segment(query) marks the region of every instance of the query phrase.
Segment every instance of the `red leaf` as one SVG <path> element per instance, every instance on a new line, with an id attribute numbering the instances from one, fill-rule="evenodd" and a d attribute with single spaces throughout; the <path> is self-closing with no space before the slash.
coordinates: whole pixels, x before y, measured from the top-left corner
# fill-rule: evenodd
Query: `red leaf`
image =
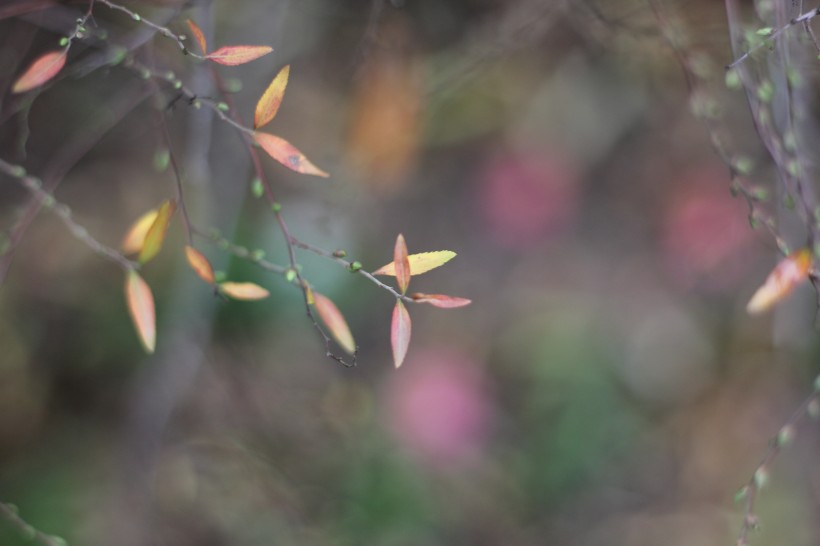
<path id="1" fill-rule="evenodd" d="M 436 307 L 443 308 L 456 308 L 466 306 L 473 302 L 469 299 L 439 294 L 435 294 L 415 293 L 411 295 L 413 300 L 419 303 L 427 303 Z"/>
<path id="2" fill-rule="evenodd" d="M 204 34 L 198 25 L 190 19 L 188 19 L 187 23 L 191 31 L 201 50 L 203 55 L 207 55 L 207 43 Z"/>
<path id="3" fill-rule="evenodd" d="M 176 204 L 174 200 L 170 200 L 163 203 L 159 208 L 156 219 L 146 233 L 144 241 L 138 257 L 138 261 L 143 264 L 154 258 L 159 252 L 162 247 L 170 222 L 170 220 L 176 209 Z"/>
<path id="4" fill-rule="evenodd" d="M 354 353 L 356 349 L 355 342 L 348 325 L 342 314 L 333 302 L 328 298 L 319 293 L 314 291 L 313 296 L 318 314 L 322 321 L 326 326 L 340 347 L 350 354 Z"/>
<path id="5" fill-rule="evenodd" d="M 410 264 L 408 258 L 407 248 L 405 240 L 402 234 L 398 234 L 394 248 L 394 260 L 397 283 L 402 294 L 405 294 L 410 282 L 411 275 Z"/>
<path id="6" fill-rule="evenodd" d="M 258 132 L 254 134 L 256 142 L 274 159 L 290 169 L 303 174 L 309 174 L 327 178 L 328 174 L 314 165 L 297 149 L 292 145 L 283 139 L 277 136 L 265 133 Z"/>
<path id="7" fill-rule="evenodd" d="M 59 50 L 44 54 L 37 58 L 29 67 L 14 83 L 12 87 L 12 93 L 22 93 L 38 87 L 42 85 L 54 77 L 64 66 L 66 62 L 66 50 Z"/>
<path id="8" fill-rule="evenodd" d="M 254 60 L 272 52 L 272 48 L 268 46 L 257 46 L 240 45 L 236 46 L 224 46 L 209 54 L 205 55 L 205 58 L 220 64 L 230 66 L 234 66 L 244 64 Z"/>
<path id="9" fill-rule="evenodd" d="M 798 284 L 807 278 L 811 266 L 812 258 L 810 249 L 804 248 L 794 252 L 776 265 L 764 283 L 755 293 L 747 305 L 747 311 L 751 314 L 758 314 L 768 310 L 791 293 Z"/>
<path id="10" fill-rule="evenodd" d="M 222 293 L 234 299 L 241 300 L 259 300 L 269 297 L 269 290 L 250 282 L 224 282 L 219 285 L 219 288 Z"/>
<path id="11" fill-rule="evenodd" d="M 411 320 L 408 312 L 401 300 L 397 300 L 393 312 L 391 326 L 391 343 L 395 368 L 399 368 L 404 361 L 409 345 L 411 334 Z"/>
<path id="12" fill-rule="evenodd" d="M 130 270 L 127 275 L 125 289 L 126 299 L 129 312 L 143 346 L 148 353 L 153 353 L 155 348 L 156 333 L 154 300 L 150 288 L 135 270 Z"/>
<path id="13" fill-rule="evenodd" d="M 287 65 L 278 73 L 257 103 L 255 112 L 254 125 L 255 129 L 263 126 L 273 120 L 277 113 L 282 101 L 288 81 L 290 65 Z"/>
<path id="14" fill-rule="evenodd" d="M 207 283 L 213 284 L 215 279 L 213 268 L 205 256 L 197 250 L 190 246 L 186 246 L 185 249 L 186 257 L 189 264 L 199 277 Z"/>
<path id="15" fill-rule="evenodd" d="M 136 221 L 132 224 L 125 236 L 120 246 L 125 254 L 134 254 L 138 253 L 142 250 L 146 236 L 149 230 L 154 223 L 158 215 L 159 209 L 154 209 L 145 213 Z"/>
<path id="16" fill-rule="evenodd" d="M 410 266 L 410 271 L 411 275 L 418 275 L 426 272 L 443 265 L 456 256 L 456 253 L 448 250 L 442 250 L 440 251 L 434 251 L 409 255 L 408 259 Z M 389 275 L 394 276 L 396 275 L 394 262 L 390 262 L 372 273 L 375 275 Z"/>

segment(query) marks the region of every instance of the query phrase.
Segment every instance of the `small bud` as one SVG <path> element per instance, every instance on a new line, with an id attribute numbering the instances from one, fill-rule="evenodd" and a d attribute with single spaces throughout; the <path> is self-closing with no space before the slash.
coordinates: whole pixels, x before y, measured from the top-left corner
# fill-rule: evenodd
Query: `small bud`
<path id="1" fill-rule="evenodd" d="M 273 212 L 276 213 L 277 213 L 281 212 L 282 208 L 282 205 L 278 202 L 274 202 L 271 207 Z"/>
<path id="2" fill-rule="evenodd" d="M 153 160 L 153 165 L 156 171 L 161 173 L 166 171 L 169 165 L 170 161 L 170 153 L 168 149 L 163 148 L 155 152 Z"/>
<path id="3" fill-rule="evenodd" d="M 251 187 L 251 191 L 254 197 L 259 198 L 264 195 L 264 187 L 261 180 L 257 177 L 252 180 Z"/>
<path id="4" fill-rule="evenodd" d="M 744 486 L 739 490 L 737 491 L 734 497 L 734 501 L 737 503 L 743 502 L 747 497 L 748 495 L 748 486 Z"/>
<path id="5" fill-rule="evenodd" d="M 183 82 L 180 80 L 175 80 L 173 83 L 173 87 L 178 90 L 182 88 L 183 86 Z M 199 104 L 195 104 L 195 108 L 199 108 Z"/>
<path id="6" fill-rule="evenodd" d="M 286 280 L 289 282 L 293 282 L 296 278 L 297 274 L 296 270 L 295 270 L 291 268 L 286 271 L 285 276 Z"/>
<path id="7" fill-rule="evenodd" d="M 732 168 L 738 173 L 742 175 L 747 176 L 752 172 L 753 167 L 753 163 L 751 159 L 747 157 L 743 156 L 739 156 L 734 158 L 732 162 Z"/>
<path id="8" fill-rule="evenodd" d="M 795 433 L 794 427 L 790 425 L 785 425 L 787 426 L 782 427 L 777 436 L 776 442 L 777 446 L 781 447 L 789 445 L 793 441 Z"/>
<path id="9" fill-rule="evenodd" d="M 733 68 L 726 70 L 725 79 L 725 83 L 727 87 L 732 90 L 737 90 L 741 88 L 742 82 L 739 74 L 737 70 Z"/>
<path id="10" fill-rule="evenodd" d="M 11 169 L 11 175 L 17 178 L 24 178 L 26 175 L 26 170 L 24 167 L 20 166 L 13 166 Z"/>
<path id="11" fill-rule="evenodd" d="M 357 272 L 362 269 L 362 265 L 359 261 L 355 261 L 350 264 L 349 269 L 352 272 Z"/>
<path id="12" fill-rule="evenodd" d="M 217 105 L 217 109 L 218 109 L 223 112 L 228 112 L 229 110 L 229 106 L 227 103 L 223 102 L 219 102 Z"/>
<path id="13" fill-rule="evenodd" d="M 256 249 L 251 252 L 250 257 L 253 261 L 260 261 L 264 259 L 266 255 L 265 251 L 261 249 Z"/>
<path id="14" fill-rule="evenodd" d="M 227 274 L 223 271 L 215 271 L 214 274 L 214 282 L 218 284 L 224 282 L 227 278 Z"/>
<path id="15" fill-rule="evenodd" d="M 333 256 L 337 258 L 343 258 L 347 256 L 346 251 L 341 249 L 340 249 L 333 251 Z"/>
<path id="16" fill-rule="evenodd" d="M 758 490 L 764 488 L 768 481 L 768 472 L 765 467 L 761 467 L 757 469 L 754 475 L 754 483 Z"/>
<path id="17" fill-rule="evenodd" d="M 132 17 L 135 21 L 141 21 L 141 16 L 138 14 L 133 12 Z"/>
<path id="18" fill-rule="evenodd" d="M 807 408 L 807 413 L 809 417 L 816 420 L 820 415 L 820 402 L 815 397 L 809 404 Z"/>
<path id="19" fill-rule="evenodd" d="M 65 47 L 69 43 L 69 39 L 66 37 L 62 37 L 59 42 L 59 44 L 61 47 Z"/>
<path id="20" fill-rule="evenodd" d="M 227 78 L 225 81 L 225 85 L 227 92 L 232 93 L 237 93 L 241 91 L 243 87 L 242 81 L 237 78 Z"/>

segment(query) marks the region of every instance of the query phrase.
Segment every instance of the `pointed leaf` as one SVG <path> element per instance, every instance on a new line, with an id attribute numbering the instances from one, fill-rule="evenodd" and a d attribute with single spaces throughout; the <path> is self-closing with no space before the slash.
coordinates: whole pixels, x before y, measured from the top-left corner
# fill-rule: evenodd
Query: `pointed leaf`
<path id="1" fill-rule="evenodd" d="M 187 23 L 192 33 L 200 48 L 203 55 L 207 55 L 207 43 L 204 34 L 198 25 L 190 19 L 188 19 Z"/>
<path id="2" fill-rule="evenodd" d="M 254 134 L 256 142 L 274 159 L 290 169 L 303 174 L 309 174 L 327 178 L 328 174 L 311 163 L 301 152 L 288 142 L 277 136 L 265 133 L 258 132 Z"/>
<path id="3" fill-rule="evenodd" d="M 269 291 L 260 286 L 250 282 L 224 282 L 219 285 L 219 288 L 222 293 L 234 299 L 241 300 L 259 300 L 269 297 Z"/>
<path id="4" fill-rule="evenodd" d="M 126 255 L 139 253 L 142 249 L 147 233 L 155 221 L 160 209 L 152 209 L 144 214 L 136 221 L 131 226 L 125 236 L 121 244 L 121 248 Z"/>
<path id="5" fill-rule="evenodd" d="M 126 299 L 129 312 L 143 346 L 148 353 L 153 353 L 155 348 L 156 333 L 154 300 L 150 288 L 137 272 L 130 269 L 127 274 L 125 288 Z"/>
<path id="6" fill-rule="evenodd" d="M 185 249 L 186 257 L 189 264 L 199 277 L 207 283 L 212 284 L 215 282 L 214 272 L 212 266 L 204 255 L 194 248 L 190 246 L 186 246 Z"/>
<path id="7" fill-rule="evenodd" d="M 14 83 L 12 87 L 12 93 L 22 93 L 40 86 L 54 77 L 65 65 L 67 56 L 66 50 L 53 51 L 42 55 L 35 60 L 29 67 Z"/>
<path id="8" fill-rule="evenodd" d="M 443 265 L 456 256 L 456 252 L 445 250 L 414 254 L 407 257 L 410 264 L 410 271 L 411 275 L 418 275 L 439 267 Z M 387 275 L 396 276 L 395 261 L 388 263 L 372 273 L 375 275 Z"/>
<path id="9" fill-rule="evenodd" d="M 405 294 L 410 283 L 411 273 L 410 265 L 407 252 L 407 248 L 405 240 L 402 234 L 398 234 L 394 248 L 394 260 L 397 283 L 402 294 Z"/>
<path id="10" fill-rule="evenodd" d="M 239 45 L 237 46 L 224 46 L 206 55 L 205 58 L 220 64 L 230 66 L 234 66 L 244 64 L 254 60 L 272 52 L 272 48 L 268 46 L 259 46 Z"/>
<path id="11" fill-rule="evenodd" d="M 456 308 L 466 306 L 473 302 L 469 299 L 439 294 L 435 294 L 415 293 L 411 295 L 413 300 L 419 303 L 427 303 L 436 307 L 443 308 Z"/>
<path id="12" fill-rule="evenodd" d="M 322 321 L 326 326 L 335 340 L 347 353 L 352 354 L 355 352 L 356 348 L 355 342 L 348 325 L 342 314 L 333 302 L 328 298 L 319 293 L 314 291 L 313 294 L 316 309 Z"/>
<path id="13" fill-rule="evenodd" d="M 275 77 L 258 102 L 256 108 L 254 122 L 254 128 L 260 128 L 273 120 L 277 113 L 282 101 L 288 81 L 290 65 L 286 65 Z"/>
<path id="14" fill-rule="evenodd" d="M 755 293 L 747 305 L 747 311 L 751 314 L 759 314 L 769 309 L 791 293 L 795 286 L 807 278 L 812 263 L 811 251 L 805 248 L 794 252 L 776 265 L 764 283 Z"/>
<path id="15" fill-rule="evenodd" d="M 142 264 L 146 263 L 155 257 L 159 252 L 162 247 L 170 222 L 172 216 L 176 209 L 176 204 L 174 200 L 170 200 L 165 202 L 159 207 L 156 219 L 146 233 L 143 245 L 138 256 L 138 261 Z"/>
<path id="16" fill-rule="evenodd" d="M 411 334 L 411 321 L 409 313 L 401 300 L 397 300 L 393 312 L 391 326 L 391 343 L 395 368 L 399 368 L 404 361 L 409 345 Z"/>

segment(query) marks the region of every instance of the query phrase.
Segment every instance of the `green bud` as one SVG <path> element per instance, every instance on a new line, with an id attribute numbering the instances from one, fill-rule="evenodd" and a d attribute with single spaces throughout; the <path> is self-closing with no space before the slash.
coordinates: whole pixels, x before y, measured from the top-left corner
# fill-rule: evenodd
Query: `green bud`
<path id="1" fill-rule="evenodd" d="M 219 270 L 214 272 L 214 279 L 216 284 L 224 282 L 227 278 L 227 274 L 223 271 L 219 271 Z"/>
<path id="2" fill-rule="evenodd" d="M 355 261 L 350 264 L 349 269 L 350 271 L 355 273 L 362 269 L 362 265 L 359 261 Z"/>
<path id="3" fill-rule="evenodd" d="M 735 90 L 739 90 L 742 86 L 742 81 L 739 74 L 737 70 L 733 68 L 731 68 L 726 71 L 725 78 L 725 83 L 728 89 Z"/>
<path id="4" fill-rule="evenodd" d="M 346 251 L 342 249 L 338 249 L 333 252 L 333 256 L 337 258 L 343 258 L 347 256 L 347 255 Z"/>
<path id="5" fill-rule="evenodd" d="M 761 102 L 768 103 L 772 100 L 774 93 L 774 88 L 771 82 L 767 80 L 761 82 L 759 86 L 756 90 L 756 94 L 758 98 Z"/>
<path id="6" fill-rule="evenodd" d="M 264 187 L 261 180 L 257 177 L 252 180 L 251 187 L 251 191 L 254 197 L 259 198 L 264 195 Z"/>
<path id="7" fill-rule="evenodd" d="M 252 251 L 250 256 L 252 260 L 256 261 L 260 261 L 264 259 L 266 255 L 265 251 L 261 249 L 256 249 Z"/>
<path id="8" fill-rule="evenodd" d="M 783 196 L 783 206 L 790 210 L 794 210 L 795 206 L 795 200 L 793 196 L 789 193 L 788 193 Z"/>
<path id="9" fill-rule="evenodd" d="M 217 107 L 220 111 L 225 112 L 229 111 L 229 106 L 227 103 L 223 102 L 219 102 L 217 105 Z"/>
<path id="10" fill-rule="evenodd" d="M 153 160 L 153 165 L 156 171 L 161 173 L 167 171 L 170 161 L 170 150 L 163 148 L 155 152 Z"/>
<path id="11" fill-rule="evenodd" d="M 133 12 L 132 17 L 135 21 L 141 21 L 141 16 L 138 14 Z"/>
<path id="12" fill-rule="evenodd" d="M 285 274 L 285 277 L 288 282 L 293 282 L 296 278 L 297 274 L 296 270 L 292 269 L 288 269 Z"/>
<path id="13" fill-rule="evenodd" d="M 274 213 L 278 213 L 281 212 L 282 208 L 282 205 L 278 202 L 274 202 L 271 207 Z"/>
<path id="14" fill-rule="evenodd" d="M 59 42 L 60 47 L 64 47 L 68 45 L 69 41 L 70 40 L 66 37 L 62 37 Z"/>
<path id="15" fill-rule="evenodd" d="M 795 432 L 793 426 L 787 425 L 782 427 L 777 436 L 776 443 L 777 446 L 785 446 L 790 444 L 794 438 Z"/>
<path id="16" fill-rule="evenodd" d="M 737 156 L 732 162 L 732 166 L 735 171 L 742 175 L 747 176 L 752 173 L 753 167 L 753 163 L 751 159 L 745 156 Z"/>
<path id="17" fill-rule="evenodd" d="M 242 81 L 237 78 L 228 78 L 225 80 L 225 84 L 226 90 L 230 93 L 237 93 L 241 91 L 243 87 Z"/>

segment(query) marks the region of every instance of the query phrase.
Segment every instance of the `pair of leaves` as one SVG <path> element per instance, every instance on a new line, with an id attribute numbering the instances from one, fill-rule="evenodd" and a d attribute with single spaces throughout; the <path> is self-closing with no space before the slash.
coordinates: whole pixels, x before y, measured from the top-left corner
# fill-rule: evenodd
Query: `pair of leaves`
<path id="1" fill-rule="evenodd" d="M 451 251 L 438 251 L 409 255 L 403 234 L 398 234 L 394 248 L 394 258 L 392 262 L 374 271 L 373 275 L 391 275 L 396 277 L 399 291 L 402 296 L 406 295 L 412 276 L 424 273 L 443 265 L 457 255 Z M 391 345 L 395 368 L 400 367 L 405 359 L 411 338 L 412 322 L 408 311 L 401 298 L 397 298 L 392 315 L 391 326 Z M 453 308 L 462 307 L 470 304 L 472 300 L 440 294 L 413 293 L 410 297 L 416 303 L 426 303 L 441 308 Z"/>
<path id="2" fill-rule="evenodd" d="M 35 59 L 17 80 L 12 84 L 12 93 L 17 94 L 26 92 L 42 85 L 56 76 L 66 64 L 67 56 L 67 49 L 56 50 L 44 54 Z"/>
<path id="3" fill-rule="evenodd" d="M 808 277 L 812 263 L 811 250 L 804 248 L 794 252 L 777 264 L 764 283 L 754 294 L 748 303 L 746 309 L 751 314 L 759 314 L 768 310 L 791 293 L 797 285 Z"/>
<path id="4" fill-rule="evenodd" d="M 187 20 L 188 25 L 203 54 L 205 59 L 210 60 L 219 64 L 230 66 L 235 66 L 247 63 L 257 59 L 272 52 L 272 48 L 268 46 L 252 46 L 248 45 L 224 46 L 210 53 L 207 50 L 207 42 L 201 29 L 191 20 Z"/>
<path id="5" fill-rule="evenodd" d="M 199 277 L 208 284 L 215 286 L 220 293 L 233 299 L 249 301 L 263 299 L 269 296 L 268 290 L 254 283 L 248 282 L 234 282 L 228 281 L 217 283 L 214 271 L 212 266 L 206 257 L 200 252 L 191 246 L 186 246 L 185 249 L 186 258 L 190 266 Z"/>

